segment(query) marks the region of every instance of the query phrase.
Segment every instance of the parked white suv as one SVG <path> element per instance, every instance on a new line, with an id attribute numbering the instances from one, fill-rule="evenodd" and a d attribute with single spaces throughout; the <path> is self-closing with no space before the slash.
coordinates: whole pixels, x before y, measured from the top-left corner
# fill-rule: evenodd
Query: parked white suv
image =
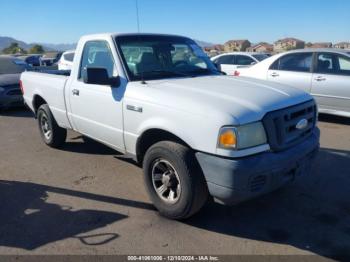
<path id="1" fill-rule="evenodd" d="M 75 50 L 71 50 L 63 53 L 58 63 L 58 69 L 61 70 L 71 70 L 73 63 L 75 52 Z"/>
<path id="2" fill-rule="evenodd" d="M 334 49 L 305 49 L 301 50 L 296 50 L 279 54 L 267 59 L 256 65 L 249 68 L 241 68 L 237 69 L 235 75 L 244 76 L 267 80 L 299 88 L 313 95 L 317 101 L 320 112 L 350 117 L 350 50 Z"/>
<path id="3" fill-rule="evenodd" d="M 259 80 L 246 80 L 222 75 L 198 45 L 191 39 L 179 36 L 152 34 L 102 34 L 82 37 L 79 42 L 71 71 L 25 72 L 21 77 L 25 101 L 37 117 L 41 136 L 46 144 L 52 147 L 63 146 L 66 139 L 67 129 L 72 129 L 132 157 L 143 166 L 145 185 L 154 204 L 163 215 L 177 219 L 189 217 L 200 209 L 206 202 L 209 195 L 227 204 L 234 204 L 270 192 L 306 173 L 312 159 L 319 147 L 319 131 L 316 125 L 316 106 L 312 97 L 299 89 Z"/>
<path id="4" fill-rule="evenodd" d="M 211 59 L 218 69 L 224 72 L 228 75 L 233 75 L 235 71 L 238 67 L 248 67 L 252 65 L 256 64 L 265 59 L 269 57 L 270 55 L 265 53 L 249 52 L 231 52 L 233 53 L 229 53 L 221 54 L 217 56 L 211 58 Z"/>

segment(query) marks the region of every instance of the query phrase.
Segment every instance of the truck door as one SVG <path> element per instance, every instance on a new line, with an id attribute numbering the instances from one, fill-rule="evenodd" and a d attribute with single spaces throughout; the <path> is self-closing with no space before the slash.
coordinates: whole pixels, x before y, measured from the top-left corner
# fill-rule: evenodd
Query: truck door
<path id="1" fill-rule="evenodd" d="M 312 81 L 312 88 L 311 92 L 318 102 L 320 109 L 341 111 L 350 112 L 350 58 L 344 55 L 326 52 L 317 53 L 317 56 L 315 70 Z"/>
<path id="2" fill-rule="evenodd" d="M 123 136 L 123 118 L 122 109 L 123 97 L 125 90 L 125 86 L 113 87 L 107 85 L 85 84 L 82 76 L 87 67 L 101 67 L 106 68 L 110 77 L 118 75 L 116 68 L 115 61 L 108 42 L 103 40 L 91 41 L 86 42 L 82 54 L 79 72 L 77 77 L 71 81 L 69 89 L 70 108 L 73 125 L 76 130 L 81 133 L 113 147 L 122 152 L 125 151 Z"/>

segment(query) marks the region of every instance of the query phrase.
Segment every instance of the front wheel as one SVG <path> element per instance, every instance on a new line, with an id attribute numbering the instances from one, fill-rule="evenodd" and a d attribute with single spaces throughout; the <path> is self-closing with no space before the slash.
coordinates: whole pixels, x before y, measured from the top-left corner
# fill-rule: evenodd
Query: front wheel
<path id="1" fill-rule="evenodd" d="M 181 144 L 169 141 L 163 141 L 155 144 L 147 150 L 143 163 L 144 176 L 146 187 L 152 201 L 155 206 L 163 216 L 173 219 L 183 219 L 191 216 L 201 209 L 208 199 L 208 191 L 205 179 L 191 149 Z"/>
<path id="2" fill-rule="evenodd" d="M 46 144 L 51 147 L 56 148 L 62 146 L 66 139 L 67 134 L 67 130 L 63 128 L 59 127 L 50 110 L 48 104 L 44 104 L 39 107 L 37 114 L 37 117 L 39 126 L 39 130 L 42 138 L 45 143 Z"/>

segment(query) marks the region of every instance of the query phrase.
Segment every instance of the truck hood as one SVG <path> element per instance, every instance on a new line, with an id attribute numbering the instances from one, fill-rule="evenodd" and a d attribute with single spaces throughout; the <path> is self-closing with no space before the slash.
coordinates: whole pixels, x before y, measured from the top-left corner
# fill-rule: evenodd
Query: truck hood
<path id="1" fill-rule="evenodd" d="M 223 114 L 230 115 L 234 124 L 238 125 L 261 120 L 266 113 L 272 111 L 295 105 L 312 99 L 311 95 L 299 89 L 267 81 L 241 77 L 223 76 L 202 76 L 204 77 L 183 78 L 147 81 L 148 86 L 157 90 L 162 93 L 165 92 L 164 100 L 153 102 L 166 104 L 166 106 L 188 111 L 191 113 L 203 114 L 207 116 L 212 115 L 218 116 Z"/>

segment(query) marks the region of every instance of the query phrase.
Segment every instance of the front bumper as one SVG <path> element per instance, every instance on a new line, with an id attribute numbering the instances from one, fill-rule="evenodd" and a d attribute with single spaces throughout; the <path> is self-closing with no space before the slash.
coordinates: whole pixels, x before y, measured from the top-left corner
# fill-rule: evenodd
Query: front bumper
<path id="1" fill-rule="evenodd" d="M 318 151 L 320 132 L 316 127 L 312 134 L 308 139 L 297 145 L 284 151 L 276 152 L 266 152 L 251 156 L 234 159 L 229 159 L 200 152 L 195 153 L 203 172 L 211 195 L 225 204 L 235 204 L 272 191 L 295 179 L 295 178 L 303 175 L 309 172 L 311 161 Z"/>

